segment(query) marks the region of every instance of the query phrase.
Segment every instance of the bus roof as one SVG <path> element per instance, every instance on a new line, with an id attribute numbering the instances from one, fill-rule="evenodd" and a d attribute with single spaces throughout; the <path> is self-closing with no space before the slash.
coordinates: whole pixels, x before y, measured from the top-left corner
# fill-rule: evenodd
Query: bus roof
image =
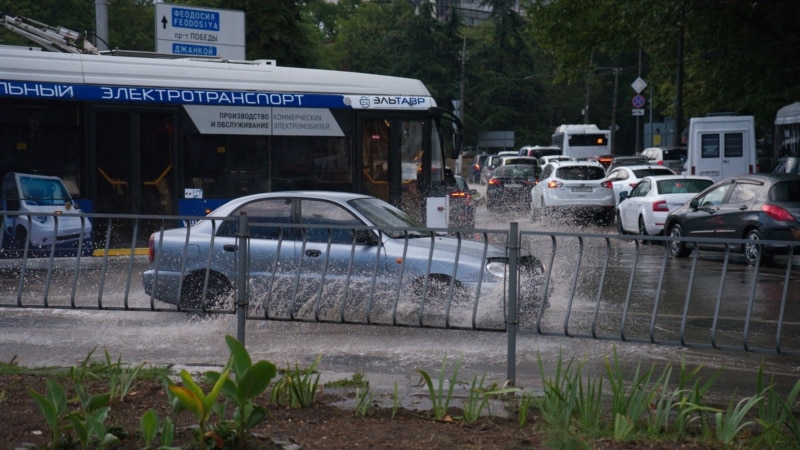
<path id="1" fill-rule="evenodd" d="M 786 106 L 785 106 L 778 110 L 775 121 L 775 125 L 780 125 L 793 124 L 800 123 L 800 102 L 795 102 L 791 104 Z"/>
<path id="2" fill-rule="evenodd" d="M 564 133 L 568 132 L 573 134 L 577 133 L 596 132 L 600 131 L 598 127 L 594 124 L 562 124 L 556 128 L 555 133 Z"/>
<path id="3" fill-rule="evenodd" d="M 27 47 L 12 48 L 0 48 L 0 82 L 9 81 L 80 84 L 115 86 L 133 86 L 190 89 L 217 89 L 247 91 L 261 91 L 414 97 L 430 97 L 430 93 L 421 81 L 414 79 L 362 73 L 287 67 L 281 67 L 271 60 L 249 61 L 235 61 L 188 58 L 171 59 L 87 54 L 77 54 L 31 51 Z"/>

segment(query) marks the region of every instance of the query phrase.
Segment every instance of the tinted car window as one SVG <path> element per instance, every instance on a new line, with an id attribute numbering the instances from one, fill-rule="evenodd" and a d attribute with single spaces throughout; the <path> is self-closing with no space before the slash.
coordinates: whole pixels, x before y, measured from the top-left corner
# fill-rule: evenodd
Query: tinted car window
<path id="1" fill-rule="evenodd" d="M 777 183 L 771 187 L 768 196 L 770 201 L 800 203 L 800 180 L 793 180 L 789 181 L 783 181 Z"/>
<path id="2" fill-rule="evenodd" d="M 668 175 L 672 175 L 673 173 L 672 171 L 666 168 L 652 167 L 653 168 L 638 169 L 633 171 L 637 178 L 642 178 L 647 176 Z"/>
<path id="3" fill-rule="evenodd" d="M 661 180 L 657 181 L 658 191 L 662 194 L 693 193 L 698 193 L 710 186 L 713 182 L 710 180 L 691 180 L 673 179 L 671 180 Z"/>
<path id="4" fill-rule="evenodd" d="M 496 169 L 493 174 L 494 177 L 514 177 L 523 178 L 521 177 L 529 178 L 535 176 L 535 172 L 533 168 L 524 166 L 516 165 L 518 166 L 501 166 Z"/>
<path id="5" fill-rule="evenodd" d="M 595 180 L 605 178 L 605 172 L 602 167 L 582 166 L 569 166 L 556 169 L 556 177 L 565 180 Z"/>
<path id="6" fill-rule="evenodd" d="M 662 160 L 685 160 L 687 155 L 687 149 L 663 149 L 663 155 Z"/>

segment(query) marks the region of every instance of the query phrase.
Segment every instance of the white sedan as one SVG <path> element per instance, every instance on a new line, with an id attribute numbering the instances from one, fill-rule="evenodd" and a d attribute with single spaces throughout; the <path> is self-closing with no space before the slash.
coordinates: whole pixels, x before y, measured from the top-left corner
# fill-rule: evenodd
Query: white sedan
<path id="1" fill-rule="evenodd" d="M 606 178 L 612 183 L 616 204 L 619 204 L 620 194 L 625 191 L 629 196 L 634 186 L 643 178 L 647 176 L 675 175 L 675 172 L 666 167 L 658 165 L 633 165 L 629 166 L 618 166 L 609 171 Z"/>
<path id="2" fill-rule="evenodd" d="M 617 207 L 617 221 L 619 233 L 631 233 L 643 235 L 658 235 L 663 233 L 665 220 L 670 211 L 676 209 L 690 200 L 698 193 L 713 184 L 713 180 L 707 177 L 695 176 L 667 175 L 663 176 L 650 176 L 642 178 L 630 194 L 622 193 L 622 199 Z"/>

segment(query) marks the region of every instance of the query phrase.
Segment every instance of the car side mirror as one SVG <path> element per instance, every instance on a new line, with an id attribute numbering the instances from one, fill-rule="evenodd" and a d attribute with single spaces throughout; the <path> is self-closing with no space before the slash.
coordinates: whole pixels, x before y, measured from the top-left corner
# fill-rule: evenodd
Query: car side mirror
<path id="1" fill-rule="evenodd" d="M 698 208 L 699 204 L 699 202 L 697 198 L 695 198 L 691 200 L 689 204 L 692 209 L 695 210 Z"/>
<path id="2" fill-rule="evenodd" d="M 624 200 L 628 198 L 629 194 L 627 191 L 621 191 L 619 195 L 619 201 L 620 203 L 624 201 Z"/>
<path id="3" fill-rule="evenodd" d="M 356 243 L 371 246 L 377 245 L 379 242 L 378 238 L 375 233 L 370 230 L 356 230 Z"/>

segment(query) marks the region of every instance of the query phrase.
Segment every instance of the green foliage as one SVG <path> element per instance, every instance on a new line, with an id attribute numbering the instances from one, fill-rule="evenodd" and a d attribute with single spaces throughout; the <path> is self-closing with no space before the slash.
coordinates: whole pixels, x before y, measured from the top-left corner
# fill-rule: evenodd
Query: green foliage
<path id="1" fill-rule="evenodd" d="M 655 370 L 654 366 L 640 375 L 640 366 L 636 368 L 632 383 L 627 383 L 625 374 L 620 366 L 617 353 L 615 348 L 613 352 L 613 361 L 606 358 L 605 365 L 612 393 L 611 408 L 611 413 L 614 418 L 614 438 L 620 441 L 628 439 L 649 408 L 655 402 L 660 386 L 667 380 L 671 370 L 667 368 L 655 381 L 651 381 Z"/>
<path id="2" fill-rule="evenodd" d="M 140 433 L 145 443 L 145 449 L 158 448 L 162 450 L 172 449 L 172 443 L 174 438 L 175 426 L 169 417 L 165 418 L 162 423 L 159 419 L 157 414 L 153 409 L 149 409 L 140 419 Z M 160 445 L 156 445 L 156 439 L 160 433 L 161 439 Z"/>
<path id="3" fill-rule="evenodd" d="M 726 445 L 732 444 L 738 435 L 747 427 L 754 423 L 754 421 L 747 420 L 747 413 L 762 400 L 761 396 L 745 397 L 736 404 L 732 398 L 727 409 L 715 412 L 716 432 L 717 437 L 720 442 Z"/>
<path id="4" fill-rule="evenodd" d="M 102 368 L 109 381 L 109 389 L 111 398 L 118 398 L 118 400 L 123 401 L 125 397 L 130 391 L 133 386 L 133 384 L 144 365 L 144 363 L 131 367 L 123 364 L 121 354 L 118 358 L 116 362 L 113 362 L 106 348 L 105 355 L 106 366 Z"/>
<path id="5" fill-rule="evenodd" d="M 191 374 L 184 369 L 179 374 L 184 386 L 169 385 L 168 390 L 172 393 L 183 408 L 193 413 L 198 423 L 198 447 L 203 449 L 206 437 L 212 436 L 211 434 L 207 436 L 206 431 L 207 426 L 216 401 L 223 388 L 224 383 L 230 372 L 230 368 L 231 360 L 228 364 L 212 388 L 207 394 L 203 392 L 201 388 L 193 379 Z"/>
<path id="6" fill-rule="evenodd" d="M 766 386 L 764 376 L 764 363 L 759 366 L 757 378 L 757 392 L 763 399 L 758 405 L 757 416 L 756 420 L 763 430 L 757 440 L 759 446 L 774 448 L 800 448 L 800 422 L 793 412 L 793 408 L 797 403 L 800 393 L 800 380 L 797 381 L 788 394 L 787 398 L 781 398 L 773 383 Z"/>
<path id="7" fill-rule="evenodd" d="M 294 369 L 286 368 L 273 388 L 271 399 L 273 403 L 297 409 L 312 407 L 318 386 L 320 375 L 316 368 L 321 359 L 321 354 L 312 363 L 308 368 L 302 369 L 296 364 Z"/>
<path id="8" fill-rule="evenodd" d="M 449 404 L 452 398 L 453 391 L 458 381 L 458 373 L 460 366 L 460 359 L 457 360 L 450 378 L 447 382 L 447 386 L 445 386 L 445 382 L 447 363 L 447 358 L 445 355 L 441 365 L 438 380 L 438 384 L 434 385 L 433 381 L 428 373 L 420 368 L 416 370 L 423 378 L 429 392 L 430 400 L 432 404 L 432 412 L 434 420 L 444 420 L 447 415 Z"/>
<path id="9" fill-rule="evenodd" d="M 230 351 L 234 379 L 224 377 L 222 392 L 224 396 L 235 404 L 237 409 L 234 413 L 234 418 L 239 444 L 243 445 L 246 432 L 265 420 L 267 414 L 265 408 L 253 404 L 254 398 L 264 392 L 276 375 L 276 365 L 268 361 L 262 360 L 253 364 L 249 354 L 244 346 L 235 338 L 227 335 L 225 339 Z M 224 376 L 218 372 L 207 372 L 206 377 L 215 385 Z M 224 413 L 219 416 L 224 418 Z"/>
<path id="10" fill-rule="evenodd" d="M 497 386 L 484 387 L 484 383 L 486 375 L 484 374 L 479 378 L 475 375 L 471 382 L 467 397 L 463 402 L 464 418 L 464 422 L 471 423 L 477 421 L 480 417 L 484 409 L 488 407 L 489 401 L 491 397 L 488 393 L 495 389 Z"/>
<path id="11" fill-rule="evenodd" d="M 34 399 L 51 431 L 51 447 L 55 447 L 61 440 L 61 436 L 66 427 L 65 420 L 65 415 L 67 400 L 66 395 L 62 387 L 53 380 L 47 380 L 46 386 L 46 391 L 44 396 L 30 389 L 29 393 Z"/>
<path id="12" fill-rule="evenodd" d="M 356 388 L 355 399 L 355 415 L 362 417 L 368 415 L 371 406 L 375 396 L 375 394 L 367 387 L 366 389 Z"/>

